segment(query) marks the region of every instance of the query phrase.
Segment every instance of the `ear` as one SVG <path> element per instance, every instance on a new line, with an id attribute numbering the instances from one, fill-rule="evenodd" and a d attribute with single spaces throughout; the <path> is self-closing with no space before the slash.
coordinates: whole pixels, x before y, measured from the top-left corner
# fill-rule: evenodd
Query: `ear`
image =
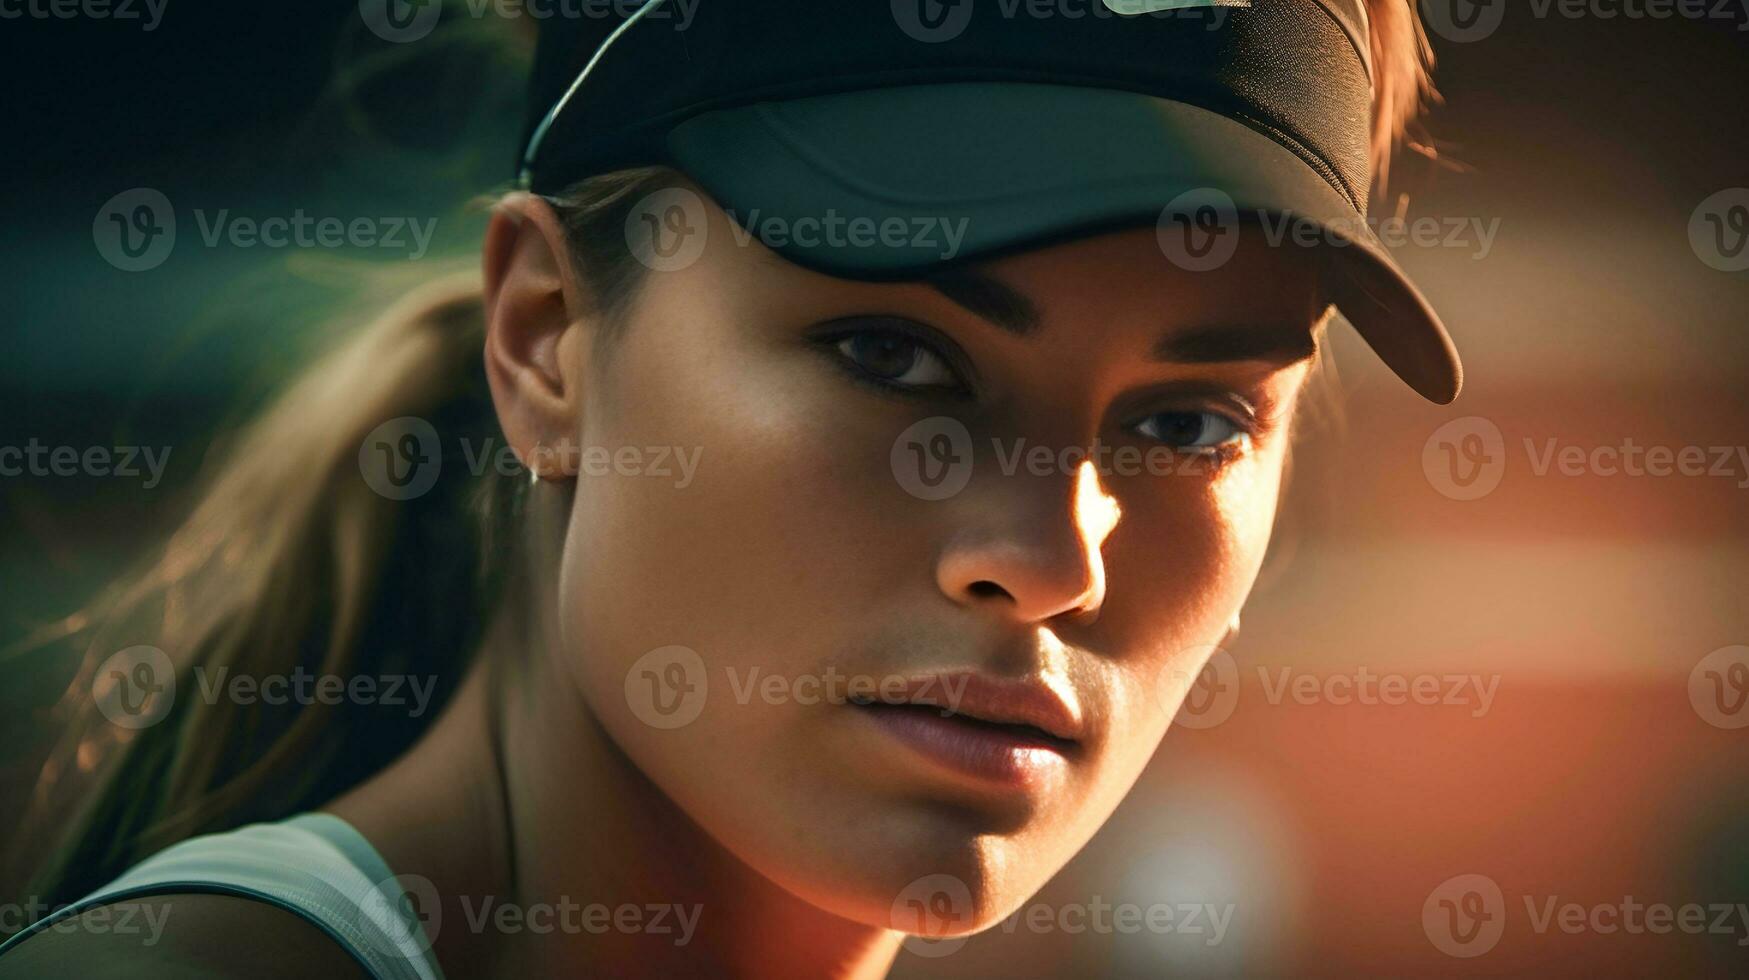
<path id="1" fill-rule="evenodd" d="M 512 193 L 494 206 L 483 248 L 484 307 L 486 319 L 485 368 L 502 429 L 519 460 L 544 479 L 575 474 L 577 457 L 574 451 L 580 425 L 587 340 L 591 334 L 593 301 L 573 270 L 561 222 L 545 200 L 527 193 Z"/>

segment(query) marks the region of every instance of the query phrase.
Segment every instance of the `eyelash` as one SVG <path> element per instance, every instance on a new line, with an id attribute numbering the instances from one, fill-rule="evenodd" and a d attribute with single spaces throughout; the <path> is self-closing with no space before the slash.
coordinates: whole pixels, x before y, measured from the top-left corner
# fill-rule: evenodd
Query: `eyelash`
<path id="1" fill-rule="evenodd" d="M 938 350 L 935 341 L 914 328 L 901 327 L 902 321 L 894 321 L 894 325 L 885 327 L 865 327 L 840 331 L 821 339 L 834 361 L 846 370 L 854 381 L 867 385 L 879 393 L 913 399 L 922 395 L 945 395 L 958 398 L 971 397 L 970 388 L 962 382 L 951 388 L 941 385 L 916 385 L 896 384 L 864 368 L 851 356 L 840 349 L 846 342 L 863 337 L 899 338 L 908 341 L 937 362 L 958 380 L 970 371 L 959 360 Z"/>
<path id="2" fill-rule="evenodd" d="M 867 327 L 841 331 L 822 338 L 820 342 L 829 349 L 834 361 L 842 367 L 853 380 L 885 396 L 913 399 L 926 394 L 945 393 L 956 397 L 969 396 L 971 392 L 962 384 L 953 390 L 940 385 L 912 385 L 896 384 L 864 368 L 848 353 L 841 349 L 845 343 L 863 337 L 899 338 L 914 344 L 921 353 L 933 358 L 957 378 L 966 372 L 951 357 L 938 350 L 931 338 L 901 325 L 904 321 L 894 321 L 893 325 L 879 328 Z M 1168 409 L 1149 413 L 1127 428 L 1132 432 L 1141 424 L 1160 416 L 1194 414 L 1210 416 L 1233 428 L 1233 435 L 1217 444 L 1206 446 L 1175 446 L 1151 436 L 1143 435 L 1180 453 L 1208 457 L 1219 468 L 1245 454 L 1263 427 L 1260 421 L 1248 412 L 1224 412 L 1201 409 L 1176 410 Z"/>

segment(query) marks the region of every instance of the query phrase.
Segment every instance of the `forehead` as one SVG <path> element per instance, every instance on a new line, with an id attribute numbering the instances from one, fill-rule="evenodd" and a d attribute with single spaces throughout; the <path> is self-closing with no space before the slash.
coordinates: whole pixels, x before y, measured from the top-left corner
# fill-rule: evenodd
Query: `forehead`
<path id="1" fill-rule="evenodd" d="M 1098 323 L 1102 335 L 1114 337 L 1133 329 L 1136 342 L 1170 333 L 1204 334 L 1232 327 L 1306 335 L 1327 307 L 1318 285 L 1318 261 L 1310 248 L 1274 242 L 1262 228 L 1245 224 L 1226 230 L 1233 238 L 1218 262 L 1193 265 L 1174 256 L 1154 227 L 1134 227 L 1094 233 L 980 260 L 950 261 L 918 280 L 890 282 L 836 278 L 795 265 L 734 224 L 734 218 L 712 206 L 701 259 L 680 275 L 698 287 L 680 290 L 685 296 L 720 295 L 749 315 L 794 318 L 843 312 L 846 305 L 880 306 L 899 299 L 922 303 L 923 308 L 969 310 L 989 320 L 1031 320 L 1031 328 L 1008 331 L 1054 342 L 1086 336 L 1085 326 Z"/>
<path id="2" fill-rule="evenodd" d="M 1146 309 L 1167 320 L 1194 323 L 1315 320 L 1324 308 L 1318 277 L 1319 262 L 1312 249 L 1274 243 L 1259 226 L 1248 225 L 1227 231 L 1234 236 L 1230 254 L 1209 263 L 1184 260 L 1163 245 L 1155 228 L 1134 228 L 1095 234 L 971 264 L 977 271 L 1008 284 L 1032 298 L 1046 321 L 1069 311 L 1106 311 L 1115 316 L 1127 309 Z"/>

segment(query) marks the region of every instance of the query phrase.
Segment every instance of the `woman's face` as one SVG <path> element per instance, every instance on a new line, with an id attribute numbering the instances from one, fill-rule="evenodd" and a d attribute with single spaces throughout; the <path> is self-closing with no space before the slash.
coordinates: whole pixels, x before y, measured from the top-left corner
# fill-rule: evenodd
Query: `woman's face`
<path id="1" fill-rule="evenodd" d="M 1133 785 L 1197 672 L 1244 602 L 1266 549 L 1280 487 L 1291 416 L 1308 371 L 1320 306 L 1305 254 L 1247 240 L 1219 270 L 1188 273 L 1166 259 L 1151 228 L 1111 233 L 979 264 L 936 285 L 855 283 L 809 272 L 738 236 L 713 205 L 704 254 L 681 270 L 649 272 L 608 359 L 591 365 L 574 436 L 584 449 L 565 541 L 558 610 L 565 661 L 606 731 L 651 780 L 721 844 L 768 878 L 830 913 L 876 926 L 951 935 L 984 928 L 1019 907 L 1084 844 Z"/>

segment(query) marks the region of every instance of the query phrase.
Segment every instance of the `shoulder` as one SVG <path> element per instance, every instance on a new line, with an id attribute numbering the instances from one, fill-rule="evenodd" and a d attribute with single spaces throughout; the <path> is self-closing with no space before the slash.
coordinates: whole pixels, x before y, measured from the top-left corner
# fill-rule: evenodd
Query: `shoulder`
<path id="1" fill-rule="evenodd" d="M 368 980 L 370 973 L 332 937 L 300 915 L 268 903 L 233 895 L 194 893 L 169 893 L 128 898 L 95 906 L 23 940 L 0 957 L 0 980 L 61 976 L 109 980 L 170 976 L 215 979 L 321 977 L 333 980 Z"/>

